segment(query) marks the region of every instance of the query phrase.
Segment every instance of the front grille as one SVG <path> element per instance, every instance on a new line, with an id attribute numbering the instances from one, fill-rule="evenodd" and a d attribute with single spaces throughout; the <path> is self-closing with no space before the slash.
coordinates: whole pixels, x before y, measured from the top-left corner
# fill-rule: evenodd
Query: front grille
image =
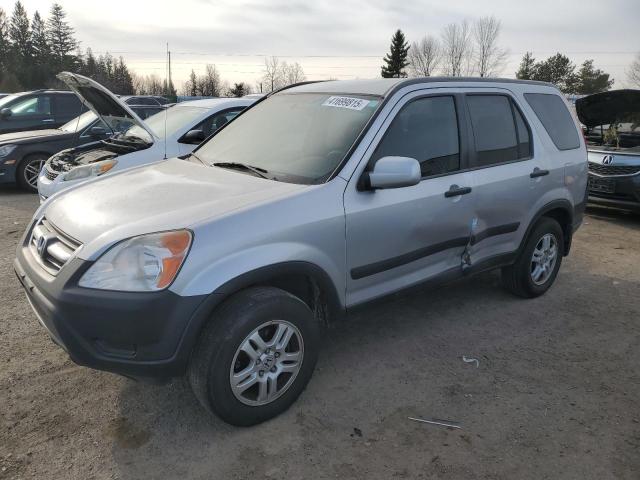
<path id="1" fill-rule="evenodd" d="M 60 172 L 53 171 L 48 165 L 46 168 L 45 166 L 45 175 L 47 179 L 52 181 L 55 180 L 60 173 Z"/>
<path id="2" fill-rule="evenodd" d="M 591 172 L 601 175 L 608 175 L 612 176 L 619 175 L 632 175 L 640 172 L 640 166 L 612 165 L 604 165 L 596 163 L 589 162 L 588 167 Z"/>
<path id="3" fill-rule="evenodd" d="M 47 272 L 54 275 L 60 270 L 80 247 L 81 243 L 65 234 L 56 228 L 43 217 L 33 227 L 29 241 L 29 249 L 33 255 Z"/>

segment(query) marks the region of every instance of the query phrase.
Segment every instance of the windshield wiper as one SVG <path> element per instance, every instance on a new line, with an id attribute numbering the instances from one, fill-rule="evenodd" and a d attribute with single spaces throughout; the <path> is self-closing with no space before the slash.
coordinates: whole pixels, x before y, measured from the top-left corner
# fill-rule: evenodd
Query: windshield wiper
<path id="1" fill-rule="evenodd" d="M 236 162 L 216 162 L 211 165 L 223 168 L 236 169 L 247 170 L 262 178 L 269 179 L 268 172 L 266 169 L 245 164 Z"/>

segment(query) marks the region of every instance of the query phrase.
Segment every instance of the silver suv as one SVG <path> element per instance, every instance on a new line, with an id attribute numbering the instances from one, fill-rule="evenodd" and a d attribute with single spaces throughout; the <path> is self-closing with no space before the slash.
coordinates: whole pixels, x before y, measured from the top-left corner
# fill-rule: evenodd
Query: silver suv
<path id="1" fill-rule="evenodd" d="M 553 283 L 584 213 L 587 178 L 587 154 L 582 136 L 559 91 L 553 85 L 525 81 L 431 78 L 320 82 L 297 85 L 266 97 L 231 121 L 188 156 L 120 172 L 56 194 L 39 208 L 18 247 L 15 269 L 39 321 L 78 364 L 138 378 L 164 378 L 187 375 L 200 403 L 232 425 L 253 425 L 281 413 L 295 401 L 311 377 L 319 350 L 319 327 L 358 306 L 423 282 L 438 282 L 500 267 L 505 287 L 521 297 L 541 296 Z"/>

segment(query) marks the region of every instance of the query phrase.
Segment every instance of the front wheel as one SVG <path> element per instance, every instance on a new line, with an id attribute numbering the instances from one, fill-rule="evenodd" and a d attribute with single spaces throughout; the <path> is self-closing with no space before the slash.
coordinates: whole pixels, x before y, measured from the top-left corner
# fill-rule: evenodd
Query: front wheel
<path id="1" fill-rule="evenodd" d="M 188 375 L 193 391 L 203 406 L 230 424 L 244 426 L 253 425 L 274 417 L 287 409 L 303 391 L 311 376 L 317 359 L 319 336 L 318 326 L 309 307 L 298 298 L 280 289 L 269 287 L 254 287 L 235 294 L 220 307 L 204 330 L 195 349 L 189 366 Z"/>
<path id="2" fill-rule="evenodd" d="M 47 159 L 47 155 L 38 154 L 24 158 L 19 164 L 16 173 L 16 179 L 18 184 L 22 189 L 33 193 L 37 193 L 37 182 L 39 174 Z"/>
<path id="3" fill-rule="evenodd" d="M 531 232 L 520 255 L 514 264 L 502 269 L 502 283 L 511 292 L 521 297 L 532 298 L 543 294 L 549 289 L 555 280 L 562 262 L 564 239 L 563 231 L 558 222 L 554 218 L 542 217 Z"/>

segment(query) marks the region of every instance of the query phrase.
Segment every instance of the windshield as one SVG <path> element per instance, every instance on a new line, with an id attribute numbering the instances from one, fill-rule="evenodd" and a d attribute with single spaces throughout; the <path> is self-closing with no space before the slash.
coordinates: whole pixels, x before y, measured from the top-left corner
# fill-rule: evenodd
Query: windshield
<path id="1" fill-rule="evenodd" d="M 165 138 L 165 116 L 166 118 L 166 137 L 175 135 L 185 128 L 192 127 L 202 116 L 207 110 L 199 107 L 186 106 L 182 107 L 178 105 L 168 108 L 148 117 L 145 121 L 146 124 L 157 137 L 161 138 Z M 141 127 L 132 127 L 130 131 L 137 131 Z"/>
<path id="2" fill-rule="evenodd" d="M 83 130 L 89 126 L 93 122 L 98 118 L 92 111 L 88 111 L 71 120 L 58 128 L 61 130 L 68 133 L 72 133 Z"/>
<path id="3" fill-rule="evenodd" d="M 378 97 L 358 95 L 340 96 L 312 93 L 276 95 L 258 104 L 233 121 L 197 150 L 197 157 L 207 163 L 239 163 L 266 170 L 279 180 L 307 184 L 321 183 L 327 179 L 341 162 L 380 102 Z"/>
<path id="4" fill-rule="evenodd" d="M 21 95 L 16 94 L 12 94 L 10 95 L 9 95 L 0 99 L 0 109 L 5 107 L 8 104 L 20 96 Z"/>

